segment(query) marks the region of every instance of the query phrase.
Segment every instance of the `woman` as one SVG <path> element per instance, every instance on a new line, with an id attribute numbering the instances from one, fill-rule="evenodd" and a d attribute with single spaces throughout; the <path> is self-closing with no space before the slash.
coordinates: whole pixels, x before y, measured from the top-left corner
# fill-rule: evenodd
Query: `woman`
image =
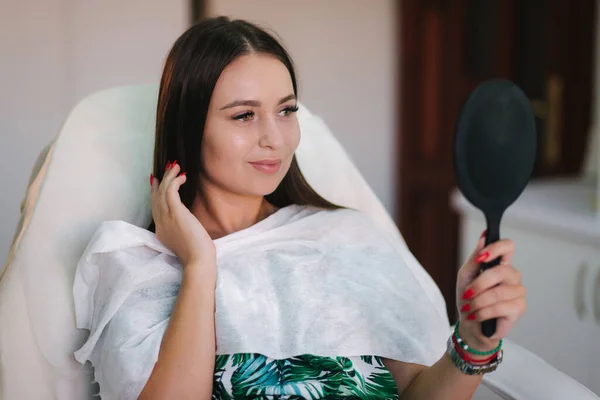
<path id="1" fill-rule="evenodd" d="M 514 245 L 507 239 L 485 247 L 483 237 L 458 275 L 457 295 L 461 317 L 455 333 L 449 334 L 446 317 L 435 307 L 431 293 L 380 231 L 358 212 L 338 207 L 321 198 L 304 180 L 294 156 L 299 140 L 296 76 L 289 56 L 273 37 L 248 22 L 216 17 L 192 27 L 177 40 L 168 56 L 162 77 L 158 105 L 154 173 L 150 177 L 154 234 L 123 223 L 104 224 L 98 231 L 77 269 L 75 296 L 78 324 L 90 326 L 90 339 L 76 354 L 77 360 L 93 362 L 102 398 L 178 399 L 239 398 L 298 398 L 443 399 L 470 399 L 482 379 L 480 373 L 493 370 L 501 359 L 501 341 L 525 310 L 525 292 L 518 272 L 510 265 Z M 480 322 L 498 317 L 497 332 L 489 339 L 480 333 Z M 478 263 L 500 257 L 502 265 L 478 275 Z M 119 244 L 107 250 L 105 243 L 119 237 Z"/>

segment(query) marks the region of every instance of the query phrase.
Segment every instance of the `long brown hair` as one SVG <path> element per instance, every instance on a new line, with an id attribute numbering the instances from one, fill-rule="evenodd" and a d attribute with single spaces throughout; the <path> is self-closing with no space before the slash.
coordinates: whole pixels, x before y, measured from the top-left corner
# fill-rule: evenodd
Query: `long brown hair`
<path id="1" fill-rule="evenodd" d="M 297 81 L 292 61 L 288 53 L 276 39 L 264 30 L 246 21 L 220 17 L 204 20 L 191 27 L 176 40 L 166 60 L 160 84 L 157 112 L 153 175 L 159 177 L 163 177 L 167 162 L 176 160 L 187 175 L 187 182 L 180 189 L 180 197 L 185 207 L 190 208 L 201 189 L 199 183 L 202 172 L 201 148 L 205 124 L 212 94 L 217 81 L 226 66 L 239 57 L 252 53 L 265 53 L 274 56 L 282 62 L 288 70 L 292 81 L 294 93 L 297 97 Z M 340 207 L 324 199 L 310 187 L 302 174 L 295 156 L 289 170 L 274 192 L 265 196 L 267 201 L 279 208 L 293 204 L 314 206 L 325 209 L 336 209 Z M 154 230 L 154 222 L 149 229 Z"/>

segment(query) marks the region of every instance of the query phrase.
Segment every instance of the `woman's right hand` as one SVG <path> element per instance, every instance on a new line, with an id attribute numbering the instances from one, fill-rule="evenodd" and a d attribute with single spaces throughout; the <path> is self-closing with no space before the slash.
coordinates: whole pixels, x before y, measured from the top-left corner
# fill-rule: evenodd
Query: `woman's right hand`
<path id="1" fill-rule="evenodd" d="M 179 193 L 179 189 L 186 181 L 185 173 L 179 174 L 180 166 L 176 162 L 168 164 L 162 182 L 151 175 L 152 213 L 156 228 L 156 236 L 166 246 L 175 253 L 184 267 L 191 265 L 203 265 L 215 269 L 216 250 L 213 242 L 206 230 L 199 221 L 182 202 Z"/>

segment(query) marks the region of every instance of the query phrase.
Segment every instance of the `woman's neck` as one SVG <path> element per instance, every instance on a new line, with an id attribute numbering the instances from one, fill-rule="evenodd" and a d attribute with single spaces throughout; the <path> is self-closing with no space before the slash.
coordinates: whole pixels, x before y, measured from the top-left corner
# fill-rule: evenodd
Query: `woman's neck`
<path id="1" fill-rule="evenodd" d="M 191 211 L 198 219 L 207 231 L 213 240 L 247 228 L 255 224 L 275 212 L 277 208 L 268 202 L 261 196 L 241 196 L 212 187 L 204 187 L 202 196 L 198 195 L 193 203 Z"/>

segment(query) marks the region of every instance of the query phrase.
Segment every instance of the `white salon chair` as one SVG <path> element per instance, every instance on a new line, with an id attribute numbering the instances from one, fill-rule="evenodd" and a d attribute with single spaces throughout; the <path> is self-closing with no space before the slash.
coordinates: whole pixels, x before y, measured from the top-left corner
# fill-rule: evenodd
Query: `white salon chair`
<path id="1" fill-rule="evenodd" d="M 148 181 L 152 160 L 157 86 L 149 85 L 116 88 L 97 93 L 83 100 L 71 113 L 57 138 L 42 152 L 34 167 L 26 196 L 22 204 L 22 214 L 8 258 L 0 275 L 0 400 L 55 399 L 78 400 L 88 398 L 93 390 L 91 371 L 74 361 L 73 353 L 83 342 L 88 332 L 76 329 L 73 306 L 72 289 L 75 267 L 95 229 L 102 221 L 119 219 L 146 228 L 151 217 Z M 392 220 L 322 120 L 301 107 L 299 118 L 302 131 L 302 139 L 297 155 L 301 168 L 310 184 L 323 196 L 333 202 L 362 210 L 380 224 L 398 244 L 409 262 L 416 263 Z M 599 399 L 589 390 L 526 350 L 506 340 L 504 362 L 496 372 L 485 377 L 484 384 L 501 398 L 525 400 Z M 423 273 L 420 279 L 429 280 L 429 276 Z"/>

